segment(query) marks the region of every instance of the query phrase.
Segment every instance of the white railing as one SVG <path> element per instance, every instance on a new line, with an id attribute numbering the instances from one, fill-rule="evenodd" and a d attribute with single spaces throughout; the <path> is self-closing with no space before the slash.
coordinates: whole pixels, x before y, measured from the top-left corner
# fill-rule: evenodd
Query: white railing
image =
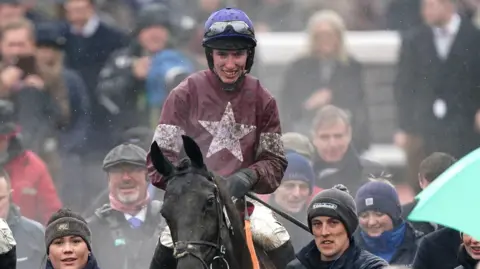
<path id="1" fill-rule="evenodd" d="M 346 43 L 349 51 L 358 61 L 366 63 L 395 63 L 397 58 L 400 45 L 400 37 L 398 33 L 394 31 L 375 31 L 371 32 L 346 32 Z M 257 52 L 261 63 L 268 64 L 286 64 L 299 56 L 307 50 L 307 34 L 302 32 L 281 32 L 277 33 L 258 33 L 258 45 Z"/>

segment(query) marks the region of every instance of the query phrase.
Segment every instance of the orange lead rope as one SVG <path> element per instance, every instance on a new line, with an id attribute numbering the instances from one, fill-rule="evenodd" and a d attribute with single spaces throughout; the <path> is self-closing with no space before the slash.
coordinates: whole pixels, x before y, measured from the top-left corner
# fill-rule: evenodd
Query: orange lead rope
<path id="1" fill-rule="evenodd" d="M 247 209 L 247 203 L 245 199 L 245 212 L 244 216 L 245 228 L 245 235 L 247 244 L 250 254 L 252 262 L 253 267 L 251 268 L 256 269 L 260 269 L 259 262 L 255 251 L 252 234 L 251 229 L 251 225 L 249 213 Z"/>

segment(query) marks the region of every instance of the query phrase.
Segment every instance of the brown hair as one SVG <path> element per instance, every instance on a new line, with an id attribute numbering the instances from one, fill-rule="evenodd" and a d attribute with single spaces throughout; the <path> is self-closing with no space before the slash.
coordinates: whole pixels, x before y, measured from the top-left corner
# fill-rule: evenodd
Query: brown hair
<path id="1" fill-rule="evenodd" d="M 432 182 L 452 165 L 456 162 L 456 159 L 452 156 L 446 153 L 440 152 L 434 152 L 423 160 L 420 164 L 419 171 L 420 176 L 426 180 L 431 183 Z"/>

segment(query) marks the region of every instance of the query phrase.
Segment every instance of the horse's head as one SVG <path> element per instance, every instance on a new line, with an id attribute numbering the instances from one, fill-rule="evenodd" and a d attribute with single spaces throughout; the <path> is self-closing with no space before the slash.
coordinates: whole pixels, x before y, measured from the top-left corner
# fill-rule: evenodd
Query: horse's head
<path id="1" fill-rule="evenodd" d="M 205 267 L 215 259 L 222 257 L 225 251 L 224 240 L 229 230 L 230 220 L 225 211 L 226 197 L 222 197 L 222 192 L 218 183 L 213 176 L 207 169 L 204 163 L 202 153 L 194 140 L 187 136 L 182 136 L 185 152 L 188 158 L 181 161 L 179 165 L 175 166 L 165 158 L 155 141 L 152 145 L 150 153 L 152 162 L 157 171 L 162 175 L 167 183 L 163 207 L 161 212 L 166 220 L 171 231 L 173 241 L 175 246 L 174 255 L 178 262 L 177 268 L 198 268 L 199 262 Z"/>

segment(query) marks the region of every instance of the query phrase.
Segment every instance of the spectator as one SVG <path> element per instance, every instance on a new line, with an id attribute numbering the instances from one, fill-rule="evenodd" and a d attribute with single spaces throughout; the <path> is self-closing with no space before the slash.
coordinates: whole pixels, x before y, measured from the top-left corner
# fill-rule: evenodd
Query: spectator
<path id="1" fill-rule="evenodd" d="M 311 164 L 308 159 L 297 153 L 292 152 L 286 154 L 288 165 L 283 178 L 281 184 L 271 196 L 269 200 L 269 204 L 280 209 L 296 219 L 303 221 L 306 217 L 307 202 L 313 190 L 313 185 L 315 178 Z M 306 243 L 312 239 L 311 234 L 308 233 L 294 224 L 280 216 L 276 216 L 287 230 L 291 238 L 292 245 L 297 253 Z"/>
<path id="2" fill-rule="evenodd" d="M 174 83 L 163 79 L 167 75 L 169 70 L 178 71 L 175 67 L 179 62 L 186 61 L 178 52 L 170 50 L 172 48 L 170 12 L 165 6 L 156 5 L 140 13 L 138 17 L 136 28 L 133 34 L 134 38 L 129 46 L 113 53 L 101 72 L 97 89 L 101 104 L 110 112 L 110 118 L 112 133 L 119 134 L 130 128 L 137 126 L 150 126 L 150 109 L 161 107 L 168 92 L 164 85 Z M 188 72 L 175 80 L 175 74 L 171 80 L 175 81 L 175 85 L 170 85 L 170 89 L 175 86 L 188 75 Z M 148 77 L 152 75 L 163 83 L 148 84 Z M 148 74 L 162 67 L 164 74 Z M 157 58 L 166 53 L 171 56 L 157 62 Z M 158 66 L 163 63 L 168 63 L 166 67 Z M 158 116 L 159 111 L 155 112 L 155 120 Z M 160 96 L 152 96 L 151 91 Z M 138 102 L 146 98 L 148 102 Z M 113 138 L 118 140 L 118 136 Z M 182 75 L 177 73 L 176 76 Z M 150 87 L 150 91 L 146 91 Z"/>
<path id="3" fill-rule="evenodd" d="M 455 158 L 448 154 L 439 152 L 435 152 L 423 160 L 420 164 L 418 179 L 419 185 L 423 191 L 424 189 L 452 165 L 456 162 Z M 424 222 L 412 222 L 413 227 L 418 230 L 426 234 L 430 233 L 438 229 L 439 224 Z M 405 220 L 414 208 L 418 201 L 414 201 L 404 205 L 402 211 L 402 216 Z"/>
<path id="4" fill-rule="evenodd" d="M 411 224 L 405 221 L 401 217 L 401 207 L 398 195 L 393 185 L 379 181 L 372 181 L 362 186 L 358 191 L 355 200 L 357 207 L 357 213 L 359 217 L 359 228 L 354 235 L 359 247 L 377 256 L 382 258 L 392 265 L 402 265 L 411 266 L 416 253 L 419 241 L 424 234 L 414 229 Z"/>
<path id="5" fill-rule="evenodd" d="M 317 110 L 326 105 L 331 104 L 350 111 L 352 117 L 353 135 L 353 144 L 360 153 L 368 148 L 370 141 L 368 113 L 364 98 L 362 71 L 361 64 L 351 57 L 346 50 L 344 37 L 345 27 L 343 20 L 335 13 L 331 11 L 321 11 L 311 17 L 308 24 L 308 32 L 310 40 L 310 50 L 308 54 L 292 63 L 285 74 L 284 87 L 281 93 L 283 122 L 287 123 L 284 130 L 307 133 L 310 127 L 313 118 Z"/>
<path id="6" fill-rule="evenodd" d="M 70 119 L 68 125 L 64 126 L 58 130 L 59 154 L 61 157 L 61 167 L 58 167 L 60 162 L 55 163 L 58 165 L 55 170 L 50 167 L 50 171 L 57 171 L 62 179 L 61 185 L 58 189 L 61 194 L 62 200 L 68 207 L 73 208 L 82 209 L 86 206 L 85 202 L 89 200 L 84 194 L 89 192 L 91 185 L 87 180 L 91 179 L 85 177 L 82 172 L 82 164 L 80 159 L 85 151 L 85 138 L 88 132 L 90 120 L 89 118 L 90 110 L 89 98 L 85 84 L 80 76 L 74 71 L 65 67 L 63 62 L 64 56 L 63 50 L 65 43 L 65 39 L 62 35 L 60 27 L 52 23 L 44 23 L 37 26 L 37 44 L 36 57 L 39 65 L 44 69 L 50 70 L 50 76 L 67 88 L 68 92 L 68 101 L 70 109 Z"/>
<path id="7" fill-rule="evenodd" d="M 105 24 L 99 18 L 96 12 L 93 0 L 66 0 L 64 4 L 68 25 L 68 29 L 65 34 L 66 39 L 65 50 L 65 54 L 66 66 L 78 72 L 86 84 L 92 110 L 91 114 L 92 126 L 91 132 L 88 137 L 88 147 L 93 155 L 85 158 L 94 162 L 98 161 L 108 149 L 112 143 L 111 133 L 108 132 L 108 122 L 107 111 L 100 106 L 97 99 L 96 88 L 100 72 L 112 52 L 127 45 L 127 39 L 125 35 L 118 30 Z"/>
<path id="8" fill-rule="evenodd" d="M 462 244 L 461 245 L 458 256 L 458 261 L 460 265 L 459 267 L 456 267 L 456 269 L 475 269 L 480 260 L 480 254 L 478 250 L 480 246 L 480 242 L 472 237 L 464 233 L 461 233 Z"/>
<path id="9" fill-rule="evenodd" d="M 48 258 L 46 268 L 49 269 L 61 269 L 67 267 L 90 269 L 99 269 L 94 255 L 93 255 L 91 246 L 92 236 L 89 228 L 85 220 L 79 215 L 67 209 L 60 209 L 52 215 L 48 222 L 45 234 L 46 253 Z"/>
<path id="10" fill-rule="evenodd" d="M 16 269 L 16 243 L 11 231 L 7 223 L 4 219 L 0 219 L 0 268 L 5 269 Z"/>
<path id="11" fill-rule="evenodd" d="M 130 269 L 148 268 L 160 234 L 166 225 L 160 213 L 162 202 L 151 200 L 147 192 L 148 180 L 145 160 L 147 153 L 139 147 L 132 144 L 121 144 L 110 151 L 105 158 L 103 164 L 104 169 L 107 173 L 109 194 L 109 203 L 102 206 L 96 210 L 94 215 L 87 220 L 93 236 L 99 242 L 93 246 L 94 252 L 98 254 L 98 260 L 101 267 L 106 268 L 122 268 L 126 266 Z"/>
<path id="12" fill-rule="evenodd" d="M 457 158 L 462 157 L 480 145 L 480 117 L 479 102 L 480 98 L 478 88 L 480 84 L 479 76 L 480 70 L 479 46 L 480 40 L 480 33 L 469 20 L 459 15 L 454 0 L 422 0 L 422 16 L 426 25 L 415 29 L 404 35 L 399 57 L 398 70 L 394 90 L 398 113 L 399 125 L 399 130 L 394 136 L 395 143 L 406 151 L 408 162 L 408 179 L 410 183 L 416 182 L 418 165 L 424 157 L 436 151 L 446 152 Z"/>
<path id="13" fill-rule="evenodd" d="M 47 221 L 51 214 L 60 208 L 61 204 L 51 177 L 45 164 L 36 154 L 29 150 L 23 148 L 20 138 L 19 129 L 14 120 L 14 110 L 12 102 L 0 100 L 0 166 L 4 167 L 11 179 L 11 186 L 14 191 L 12 194 L 12 202 L 20 207 L 24 216 L 30 219 L 35 220 L 43 224 Z"/>
<path id="14" fill-rule="evenodd" d="M 461 242 L 460 232 L 445 227 L 426 235 L 420 243 L 416 254 L 412 268 L 417 269 L 449 269 L 456 268 L 459 264 L 457 257 Z"/>
<path id="15" fill-rule="evenodd" d="M 70 119 L 70 109 L 68 101 L 68 93 L 62 82 L 52 75 L 50 69 L 40 66 L 35 57 L 35 33 L 33 24 L 25 19 L 19 19 L 4 25 L 1 29 L 1 48 L 2 60 L 0 70 L 0 97 L 6 99 L 10 99 L 15 105 L 18 122 L 22 127 L 22 133 L 26 147 L 34 151 L 47 160 L 55 160 L 56 150 L 56 129 L 67 124 Z"/>
<path id="16" fill-rule="evenodd" d="M 353 232 L 357 229 L 358 223 L 358 218 L 356 214 L 356 208 L 354 199 L 352 198 L 345 187 L 340 184 L 331 189 L 325 190 L 316 195 L 309 206 L 307 212 L 308 225 L 314 237 L 314 239 L 299 252 L 296 259 L 287 265 L 287 269 L 339 268 L 346 269 L 370 269 L 383 268 L 388 265 L 387 262 L 373 255 L 357 246 L 353 237 Z"/>
<path id="17" fill-rule="evenodd" d="M 317 153 L 314 160 L 314 170 L 316 174 L 316 186 L 322 189 L 330 188 L 339 183 L 343 184 L 355 193 L 360 186 L 367 182 L 368 176 L 372 174 L 379 174 L 385 170 L 380 164 L 370 161 L 359 156 L 351 144 L 352 138 L 352 129 L 349 116 L 345 111 L 332 105 L 328 105 L 319 110 L 314 120 L 312 129 L 313 143 Z"/>
<path id="18" fill-rule="evenodd" d="M 0 171 L 0 219 L 6 220 L 12 232 L 16 242 L 17 265 L 17 269 L 22 269 L 41 268 L 43 265 L 43 258 L 45 250 L 44 239 L 44 227 L 39 223 L 22 216 L 19 207 L 13 203 L 11 201 L 13 189 L 11 187 L 11 183 L 8 174 L 4 171 Z"/>

